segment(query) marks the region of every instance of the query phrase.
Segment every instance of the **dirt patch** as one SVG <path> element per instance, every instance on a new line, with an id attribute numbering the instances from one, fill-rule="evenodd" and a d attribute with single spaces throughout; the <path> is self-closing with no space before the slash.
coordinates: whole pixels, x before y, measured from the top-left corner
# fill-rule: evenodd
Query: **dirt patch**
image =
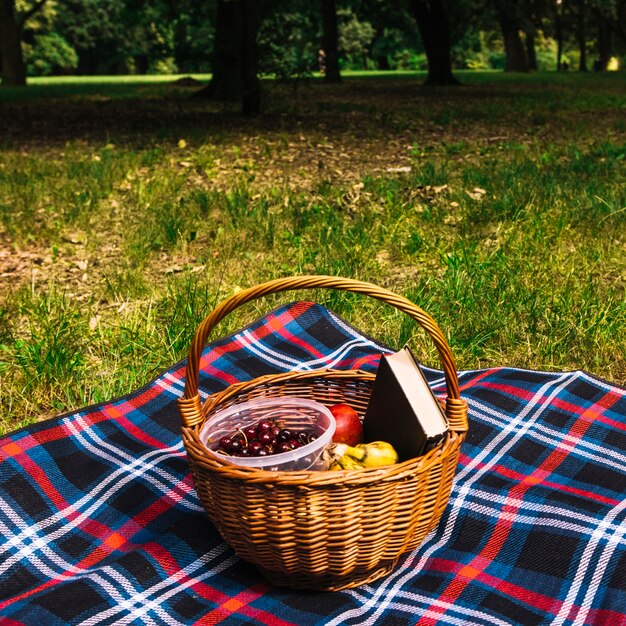
<path id="1" fill-rule="evenodd" d="M 185 87 L 198 88 L 203 86 L 202 82 L 190 76 L 185 76 L 187 77 L 182 77 L 176 80 L 173 84 L 179 87 Z"/>

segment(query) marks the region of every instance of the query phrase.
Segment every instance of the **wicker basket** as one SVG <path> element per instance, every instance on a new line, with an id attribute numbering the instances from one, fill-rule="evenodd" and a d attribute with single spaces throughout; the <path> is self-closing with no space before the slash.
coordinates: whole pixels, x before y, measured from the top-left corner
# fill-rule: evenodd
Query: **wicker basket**
<path id="1" fill-rule="evenodd" d="M 353 280 L 326 276 L 302 276 L 274 280 L 240 292 L 221 303 L 199 326 L 189 352 L 184 395 L 179 401 L 183 439 L 196 489 L 208 515 L 223 537 L 242 558 L 256 565 L 273 584 L 297 588 L 321 590 L 340 590 L 376 580 L 390 573 L 401 555 L 419 546 L 427 533 L 436 526 L 448 502 L 461 444 L 467 432 L 467 403 L 460 398 L 456 370 L 449 347 L 440 329 L 430 316 L 408 300 L 374 285 Z M 424 328 L 436 347 L 444 372 L 447 388 L 445 408 L 450 430 L 442 444 L 424 456 L 390 466 L 352 471 L 275 472 L 239 467 L 208 455 L 199 439 L 199 430 L 212 415 L 230 405 L 258 397 L 291 396 L 306 397 L 328 405 L 344 401 L 364 415 L 375 375 L 359 371 L 319 370 L 266 376 L 231 386 L 201 403 L 198 392 L 198 373 L 200 358 L 209 334 L 219 321 L 242 304 L 271 293 L 308 288 L 329 288 L 360 293 L 385 302 L 408 314 Z"/>

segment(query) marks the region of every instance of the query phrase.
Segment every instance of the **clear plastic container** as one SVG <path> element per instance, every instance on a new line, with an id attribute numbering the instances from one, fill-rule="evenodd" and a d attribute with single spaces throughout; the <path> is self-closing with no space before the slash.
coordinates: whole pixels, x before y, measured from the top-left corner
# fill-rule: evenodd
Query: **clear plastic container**
<path id="1" fill-rule="evenodd" d="M 277 397 L 257 399 L 234 405 L 215 414 L 203 427 L 200 432 L 200 439 L 210 454 L 224 461 L 246 467 L 274 471 L 325 469 L 325 465 L 320 458 L 323 451 L 331 442 L 336 426 L 335 419 L 327 407 L 317 402 L 303 398 L 289 397 Z M 261 420 L 272 420 L 280 423 L 281 427 L 299 431 L 311 431 L 316 435 L 316 439 L 294 450 L 265 456 L 240 456 L 226 455 L 217 451 L 220 439 L 255 424 Z"/>

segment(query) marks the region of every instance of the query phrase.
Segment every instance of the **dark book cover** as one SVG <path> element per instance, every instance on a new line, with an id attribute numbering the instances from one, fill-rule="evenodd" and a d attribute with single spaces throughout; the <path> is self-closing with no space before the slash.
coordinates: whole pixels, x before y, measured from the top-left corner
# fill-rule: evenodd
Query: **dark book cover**
<path id="1" fill-rule="evenodd" d="M 393 445 L 402 461 L 417 457 L 424 454 L 440 441 L 448 430 L 448 426 L 445 414 L 409 349 L 406 347 L 394 354 L 382 355 L 368 406 L 365 413 L 363 423 L 366 442 L 382 440 Z"/>

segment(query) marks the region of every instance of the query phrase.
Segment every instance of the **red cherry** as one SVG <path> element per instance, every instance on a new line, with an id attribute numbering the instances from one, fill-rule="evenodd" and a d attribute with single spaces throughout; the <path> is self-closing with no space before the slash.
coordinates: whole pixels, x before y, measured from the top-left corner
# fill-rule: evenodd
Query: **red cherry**
<path id="1" fill-rule="evenodd" d="M 261 420 L 256 424 L 257 436 L 262 432 L 270 431 L 272 429 L 273 425 L 271 421 L 267 420 L 263 419 L 265 420 Z"/>
<path id="2" fill-rule="evenodd" d="M 314 441 L 317 437 L 314 431 L 309 429 L 301 430 L 282 428 L 279 422 L 267 420 L 262 420 L 253 425 L 239 429 L 223 437 L 219 441 L 217 450 L 225 454 L 239 457 L 262 456 L 277 454 L 294 450 Z"/>
<path id="3" fill-rule="evenodd" d="M 243 429 L 243 432 L 245 436 L 248 441 L 249 442 L 255 439 L 256 437 L 257 431 L 255 426 L 250 426 Z"/>
<path id="4" fill-rule="evenodd" d="M 261 444 L 266 445 L 271 444 L 274 438 L 273 437 L 270 431 L 263 431 L 258 435 L 257 439 Z"/>
<path id="5" fill-rule="evenodd" d="M 261 454 L 261 450 L 264 450 L 264 446 L 259 442 L 257 441 L 253 441 L 248 447 L 249 451 L 252 456 L 260 456 Z M 267 451 L 265 451 L 264 454 L 267 454 Z"/>
<path id="6" fill-rule="evenodd" d="M 294 436 L 293 432 L 289 429 L 281 429 L 277 436 L 277 441 L 280 442 L 285 442 L 290 440 Z"/>

